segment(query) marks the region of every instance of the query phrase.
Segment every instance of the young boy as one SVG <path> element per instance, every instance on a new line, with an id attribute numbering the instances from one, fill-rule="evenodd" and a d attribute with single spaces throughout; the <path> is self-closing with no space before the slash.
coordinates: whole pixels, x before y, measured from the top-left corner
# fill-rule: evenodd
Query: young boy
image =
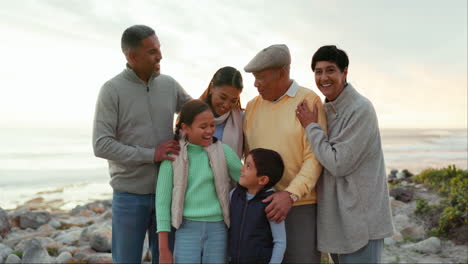
<path id="1" fill-rule="evenodd" d="M 269 204 L 262 202 L 265 198 L 274 193 L 272 188 L 282 177 L 284 170 L 284 165 L 281 156 L 276 152 L 272 150 L 258 148 L 250 151 L 242 168 L 238 186 L 230 194 L 231 199 L 230 208 L 230 222 L 228 252 L 230 263 L 281 263 L 283 258 L 286 247 L 286 234 L 284 222 L 277 224 L 268 220 L 265 213 L 265 207 Z"/>

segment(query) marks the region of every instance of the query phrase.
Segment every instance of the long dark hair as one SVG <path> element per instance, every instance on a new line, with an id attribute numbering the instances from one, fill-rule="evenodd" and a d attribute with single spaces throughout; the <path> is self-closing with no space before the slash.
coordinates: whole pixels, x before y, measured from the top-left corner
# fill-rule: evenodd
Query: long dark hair
<path id="1" fill-rule="evenodd" d="M 238 70 L 233 67 L 229 66 L 225 66 L 216 71 L 211 80 L 207 88 L 200 97 L 199 99 L 205 102 L 211 107 L 211 96 L 212 96 L 211 92 L 214 87 L 219 86 L 227 85 L 232 86 L 241 92 L 243 88 L 243 80 L 241 74 Z M 241 104 L 239 99 L 235 106 L 235 108 L 241 109 Z"/>
<path id="2" fill-rule="evenodd" d="M 182 123 L 183 123 L 190 126 L 193 122 L 196 116 L 201 113 L 205 111 L 210 109 L 209 105 L 201 100 L 197 99 L 194 99 L 189 101 L 184 104 L 177 119 L 174 138 L 176 140 L 180 140 L 180 131 Z"/>

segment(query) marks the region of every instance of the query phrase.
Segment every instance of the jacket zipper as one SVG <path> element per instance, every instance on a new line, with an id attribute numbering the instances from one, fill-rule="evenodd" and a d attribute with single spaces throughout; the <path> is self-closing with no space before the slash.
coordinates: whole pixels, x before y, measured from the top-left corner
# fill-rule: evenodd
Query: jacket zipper
<path id="1" fill-rule="evenodd" d="M 241 249 L 240 247 L 242 239 L 244 223 L 245 218 L 249 201 L 246 197 L 245 207 L 244 205 L 244 207 L 242 217 L 241 223 L 240 234 L 238 244 L 238 250 L 237 263 L 240 263 L 240 259 Z"/>

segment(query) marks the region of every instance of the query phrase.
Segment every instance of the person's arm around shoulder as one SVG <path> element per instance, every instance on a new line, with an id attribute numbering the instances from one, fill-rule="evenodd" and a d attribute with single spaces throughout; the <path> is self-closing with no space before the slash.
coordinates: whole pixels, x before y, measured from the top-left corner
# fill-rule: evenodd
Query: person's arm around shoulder
<path id="1" fill-rule="evenodd" d="M 322 166 L 314 153 L 308 140 L 307 133 L 302 129 L 301 144 L 304 146 L 302 155 L 303 157 L 303 162 L 300 171 L 296 175 L 289 185 L 285 190 L 286 191 L 297 196 L 299 199 L 308 193 L 314 188 L 317 182 L 322 170 Z M 306 97 L 306 102 L 314 107 L 318 110 L 318 124 L 326 130 L 327 126 L 326 122 L 326 118 L 322 103 L 320 97 L 316 95 L 311 95 Z"/>
<path id="2" fill-rule="evenodd" d="M 156 219 L 158 236 L 159 256 L 159 263 L 173 263 L 173 256 L 169 248 L 169 242 L 168 237 L 171 230 L 171 204 L 172 200 L 173 178 L 173 172 L 172 165 L 170 161 L 163 161 L 161 164 L 158 176 L 156 191 Z"/>
<path id="3" fill-rule="evenodd" d="M 372 141 L 378 131 L 377 119 L 375 111 L 371 103 L 367 100 L 362 102 L 354 109 L 348 120 L 345 121 L 346 125 L 342 129 L 338 135 L 333 137 L 333 141 L 330 141 L 323 128 L 315 122 L 316 108 L 311 109 L 306 105 L 298 106 L 298 117 L 303 120 L 301 123 L 305 127 L 309 141 L 315 154 L 320 162 L 333 176 L 338 177 L 346 176 L 354 171 L 359 163 L 358 160 L 362 158 L 364 153 L 369 147 L 368 143 Z"/>
<path id="4" fill-rule="evenodd" d="M 226 144 L 222 144 L 226 161 L 226 163 L 230 177 L 236 182 L 238 182 L 241 174 L 240 169 L 242 166 L 242 164 L 239 158 L 235 152 L 228 146 Z"/>
<path id="5" fill-rule="evenodd" d="M 124 144 L 117 140 L 118 109 L 119 99 L 116 90 L 107 83 L 101 89 L 97 100 L 93 127 L 93 149 L 96 157 L 127 163 L 138 164 L 158 162 L 167 159 L 173 160 L 167 154 L 171 153 L 177 155 L 179 149 L 178 142 L 172 140 L 165 142 L 154 148 L 147 148 L 139 146 L 132 146 Z"/>

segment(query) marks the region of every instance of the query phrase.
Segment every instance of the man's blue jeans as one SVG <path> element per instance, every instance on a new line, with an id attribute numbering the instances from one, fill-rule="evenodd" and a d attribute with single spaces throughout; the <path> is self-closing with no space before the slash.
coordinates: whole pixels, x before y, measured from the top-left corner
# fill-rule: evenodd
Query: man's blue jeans
<path id="1" fill-rule="evenodd" d="M 112 205 L 112 255 L 114 263 L 141 263 L 143 251 L 143 245 L 146 233 L 148 231 L 149 245 L 152 253 L 153 263 L 159 263 L 158 238 L 156 231 L 155 200 L 155 194 L 150 194 L 144 195 L 115 192 L 114 190 Z M 174 240 L 174 232 L 169 233 L 169 241 L 171 250 L 173 250 Z"/>

